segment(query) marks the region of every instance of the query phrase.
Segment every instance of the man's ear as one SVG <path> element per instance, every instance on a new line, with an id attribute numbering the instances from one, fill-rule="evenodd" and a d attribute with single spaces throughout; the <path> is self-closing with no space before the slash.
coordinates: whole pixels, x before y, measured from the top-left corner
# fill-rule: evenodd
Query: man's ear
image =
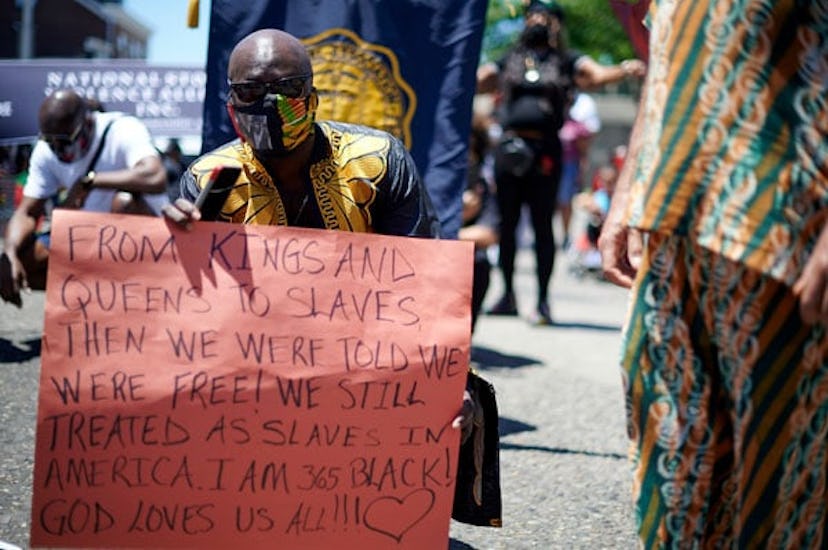
<path id="1" fill-rule="evenodd" d="M 240 131 L 236 120 L 234 107 L 229 100 L 226 104 L 226 108 L 233 127 L 236 134 L 241 140 L 242 142 L 246 141 L 244 135 Z"/>

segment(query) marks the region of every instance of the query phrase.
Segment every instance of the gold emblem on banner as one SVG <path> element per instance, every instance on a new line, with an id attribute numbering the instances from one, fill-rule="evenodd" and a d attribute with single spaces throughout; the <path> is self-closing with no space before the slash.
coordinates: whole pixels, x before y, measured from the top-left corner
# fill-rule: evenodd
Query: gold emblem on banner
<path id="1" fill-rule="evenodd" d="M 412 88 L 402 78 L 397 57 L 391 49 L 364 41 L 350 29 L 335 28 L 303 40 L 308 48 L 314 70 L 314 84 L 321 96 L 316 118 L 361 124 L 384 130 L 401 139 L 408 149 L 412 146 L 411 123 L 416 106 L 416 97 Z"/>

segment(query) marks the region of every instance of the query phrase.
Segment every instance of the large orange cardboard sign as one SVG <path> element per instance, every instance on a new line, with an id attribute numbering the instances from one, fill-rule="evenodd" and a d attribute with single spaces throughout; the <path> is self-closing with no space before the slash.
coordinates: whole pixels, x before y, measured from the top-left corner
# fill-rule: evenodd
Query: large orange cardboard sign
<path id="1" fill-rule="evenodd" d="M 168 226 L 162 219 L 57 211 L 54 215 L 43 345 L 33 495 L 31 544 L 35 547 L 180 548 L 444 548 L 447 543 L 460 434 L 450 426 L 461 404 L 470 351 L 469 310 L 472 248 L 469 243 L 302 229 L 199 223 L 190 233 Z"/>

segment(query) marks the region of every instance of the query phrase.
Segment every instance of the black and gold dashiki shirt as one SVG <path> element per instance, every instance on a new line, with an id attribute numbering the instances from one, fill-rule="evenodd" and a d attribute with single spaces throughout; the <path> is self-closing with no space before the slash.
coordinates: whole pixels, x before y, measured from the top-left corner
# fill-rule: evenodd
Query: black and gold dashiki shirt
<path id="1" fill-rule="evenodd" d="M 276 225 L 296 225 L 305 227 L 406 236 L 438 236 L 439 223 L 411 156 L 400 141 L 388 133 L 363 126 L 327 121 L 315 123 L 314 146 L 306 186 L 309 197 L 313 197 L 297 224 L 289 222 L 279 190 L 248 144 L 235 140 L 201 156 L 192 163 L 181 179 L 181 196 L 194 202 L 202 186 L 214 167 L 221 165 L 242 167 L 242 172 L 222 207 L 219 220 L 245 224 Z"/>

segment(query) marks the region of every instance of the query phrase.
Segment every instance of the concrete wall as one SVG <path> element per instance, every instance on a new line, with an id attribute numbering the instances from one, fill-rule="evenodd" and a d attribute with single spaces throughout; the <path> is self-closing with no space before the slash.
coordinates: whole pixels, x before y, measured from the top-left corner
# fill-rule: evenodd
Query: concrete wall
<path id="1" fill-rule="evenodd" d="M 610 160 L 615 147 L 619 145 L 627 145 L 630 131 L 637 111 L 637 97 L 625 95 L 597 94 L 591 94 L 597 105 L 602 124 L 601 130 L 594 139 L 590 152 L 590 172 L 586 180 L 590 181 L 593 171 L 600 166 Z"/>

